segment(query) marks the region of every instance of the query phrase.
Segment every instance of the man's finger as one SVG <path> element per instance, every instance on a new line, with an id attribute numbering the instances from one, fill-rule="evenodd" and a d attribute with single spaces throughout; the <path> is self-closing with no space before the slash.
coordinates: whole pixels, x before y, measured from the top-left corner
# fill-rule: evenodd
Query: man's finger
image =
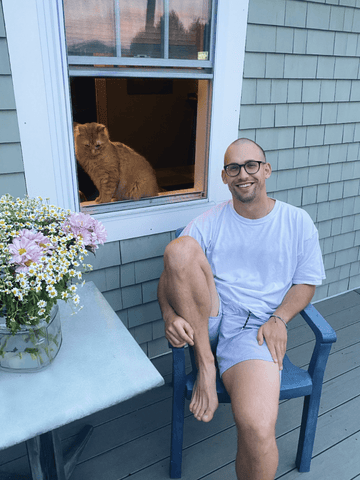
<path id="1" fill-rule="evenodd" d="M 278 354 L 277 355 L 279 367 L 279 370 L 283 370 L 283 355 L 281 351 L 282 349 L 281 347 L 277 349 Z"/>
<path id="2" fill-rule="evenodd" d="M 191 326 L 190 327 L 189 323 L 187 327 L 184 327 L 184 331 L 187 336 L 190 340 L 188 343 L 193 346 L 194 344 L 194 332 Z"/>
<path id="3" fill-rule="evenodd" d="M 269 345 L 269 343 L 267 343 L 270 353 L 273 359 L 274 363 L 278 363 L 278 357 L 275 346 L 273 345 Z"/>
<path id="4" fill-rule="evenodd" d="M 168 333 L 168 334 L 172 336 L 172 338 L 176 340 L 178 344 L 181 343 L 185 343 L 183 344 L 189 343 L 190 345 L 194 345 L 193 339 L 189 336 L 183 328 L 181 329 L 174 329 L 174 331 L 169 330 Z"/>
<path id="5" fill-rule="evenodd" d="M 193 339 L 189 336 L 185 330 L 181 330 L 183 331 L 178 332 L 178 338 L 187 343 L 191 345 L 194 345 L 194 343 Z"/>
<path id="6" fill-rule="evenodd" d="M 173 346 L 177 348 L 180 348 L 186 345 L 186 342 L 180 340 L 172 335 L 168 335 L 166 338 L 171 344 Z"/>

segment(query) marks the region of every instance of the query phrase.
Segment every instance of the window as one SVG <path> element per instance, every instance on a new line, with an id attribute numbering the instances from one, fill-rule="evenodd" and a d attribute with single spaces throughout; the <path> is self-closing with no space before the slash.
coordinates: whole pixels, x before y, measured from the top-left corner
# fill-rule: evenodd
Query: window
<path id="1" fill-rule="evenodd" d="M 207 181 L 211 101 L 213 72 L 215 0 L 63 0 L 70 83 L 71 102 L 73 119 L 80 209 L 99 213 L 205 198 L 207 194 Z"/>
<path id="2" fill-rule="evenodd" d="M 52 2 L 45 0 L 21 0 L 22 15 L 19 15 L 19 3 L 12 0 L 2 0 L 16 104 L 19 130 L 28 195 L 32 197 L 40 195 L 44 198 L 49 198 L 51 203 L 74 210 L 79 210 L 79 198 L 75 166 L 69 73 L 64 20 L 63 0 Z M 202 79 L 211 83 L 211 115 L 207 172 L 207 197 L 178 202 L 176 195 L 165 204 L 140 208 L 101 212 L 108 204 L 95 206 L 92 213 L 103 222 L 108 232 L 108 242 L 168 232 L 188 223 L 192 219 L 214 205 L 230 198 L 227 186 L 222 184 L 220 175 L 223 164 L 223 156 L 227 146 L 238 136 L 240 102 L 247 22 L 248 0 L 229 0 L 217 3 L 216 50 L 212 61 L 214 65 L 211 79 Z M 132 204 L 137 205 L 148 200 L 144 199 Z M 154 61 L 143 57 L 142 61 Z M 182 62 L 180 58 L 171 61 Z M 137 72 L 141 67 L 133 67 Z M 205 73 L 203 69 L 196 72 Z M 198 110 L 201 102 L 199 97 Z"/>

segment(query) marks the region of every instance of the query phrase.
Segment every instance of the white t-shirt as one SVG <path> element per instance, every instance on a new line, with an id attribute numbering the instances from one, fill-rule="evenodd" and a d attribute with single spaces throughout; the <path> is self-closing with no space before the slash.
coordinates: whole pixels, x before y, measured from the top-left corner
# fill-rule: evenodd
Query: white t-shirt
<path id="1" fill-rule="evenodd" d="M 325 276 L 317 229 L 306 211 L 283 202 L 276 200 L 273 210 L 261 219 L 248 219 L 241 216 L 234 210 L 232 201 L 228 201 L 216 206 L 193 220 L 183 231 L 181 235 L 190 235 L 199 242 L 211 266 L 217 289 L 225 311 L 236 311 L 236 304 L 260 317 L 266 319 L 281 303 L 286 293 L 293 284 L 303 284 L 320 285 Z"/>

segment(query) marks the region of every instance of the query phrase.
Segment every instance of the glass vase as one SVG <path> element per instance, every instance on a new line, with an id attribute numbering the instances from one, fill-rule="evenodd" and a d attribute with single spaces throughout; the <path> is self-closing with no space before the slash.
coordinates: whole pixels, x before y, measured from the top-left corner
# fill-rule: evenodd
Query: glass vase
<path id="1" fill-rule="evenodd" d="M 25 326 L 21 326 L 21 330 L 13 335 L 6 326 L 5 318 L 0 317 L 0 370 L 19 373 L 30 372 L 35 372 L 43 369 L 50 365 L 56 356 L 60 348 L 62 339 L 59 305 L 55 305 L 50 312 L 50 319 L 49 323 L 44 320 L 38 325 L 33 327 Z"/>

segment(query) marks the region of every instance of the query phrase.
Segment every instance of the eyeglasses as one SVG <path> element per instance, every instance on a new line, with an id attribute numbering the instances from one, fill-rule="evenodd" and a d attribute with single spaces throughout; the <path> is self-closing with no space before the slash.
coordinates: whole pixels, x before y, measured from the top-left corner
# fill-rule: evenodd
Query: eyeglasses
<path id="1" fill-rule="evenodd" d="M 259 171 L 260 167 L 260 164 L 264 164 L 266 162 L 264 162 L 252 160 L 242 164 L 232 163 L 224 166 L 224 169 L 227 175 L 231 177 L 235 177 L 236 176 L 240 173 L 241 167 L 244 167 L 246 173 L 251 175 L 255 174 Z"/>

